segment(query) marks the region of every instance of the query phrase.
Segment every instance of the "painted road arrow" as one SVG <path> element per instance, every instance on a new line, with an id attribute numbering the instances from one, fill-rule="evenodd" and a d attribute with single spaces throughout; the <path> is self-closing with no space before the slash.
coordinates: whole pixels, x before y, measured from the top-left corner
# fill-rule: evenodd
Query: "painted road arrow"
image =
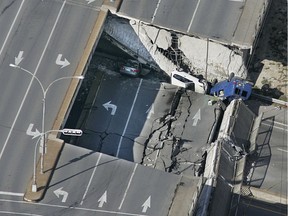
<path id="1" fill-rule="evenodd" d="M 143 206 L 142 213 L 146 213 L 147 209 L 151 207 L 151 196 L 149 196 L 147 200 L 143 203 L 142 208 Z"/>
<path id="2" fill-rule="evenodd" d="M 103 207 L 104 203 L 107 203 L 107 191 L 105 191 L 103 195 L 99 198 L 98 203 L 99 201 L 98 207 L 101 208 Z"/>
<path id="3" fill-rule="evenodd" d="M 54 191 L 54 193 L 57 197 L 58 198 L 59 198 L 61 194 L 63 197 L 61 201 L 62 202 L 66 202 L 68 196 L 68 192 L 67 192 L 63 190 L 62 191 L 63 187 L 60 188 Z"/>
<path id="4" fill-rule="evenodd" d="M 30 123 L 27 129 L 26 134 L 30 136 L 34 136 L 31 138 L 33 139 L 41 135 L 41 134 L 37 129 L 34 131 L 32 131 L 32 130 L 34 126 L 35 125 L 31 123 L 31 125 Z"/>
<path id="5" fill-rule="evenodd" d="M 192 126 L 197 126 L 198 121 L 201 120 L 201 115 L 200 108 L 198 111 L 192 119 L 194 120 Z"/>
<path id="6" fill-rule="evenodd" d="M 62 60 L 62 54 L 58 54 L 57 58 L 55 63 L 58 65 L 61 65 L 61 68 L 63 68 L 71 64 L 69 62 L 66 58 L 62 61 L 61 58 Z"/>
<path id="7" fill-rule="evenodd" d="M 111 115 L 115 115 L 117 108 L 117 106 L 113 104 L 112 105 L 110 100 L 109 102 L 108 102 L 104 104 L 103 105 L 108 112 L 109 107 L 110 108 L 112 109 L 111 114 Z"/>
<path id="8" fill-rule="evenodd" d="M 17 67 L 24 58 L 23 57 L 24 51 L 19 51 L 19 53 L 17 57 L 15 57 L 15 65 L 17 65 Z"/>

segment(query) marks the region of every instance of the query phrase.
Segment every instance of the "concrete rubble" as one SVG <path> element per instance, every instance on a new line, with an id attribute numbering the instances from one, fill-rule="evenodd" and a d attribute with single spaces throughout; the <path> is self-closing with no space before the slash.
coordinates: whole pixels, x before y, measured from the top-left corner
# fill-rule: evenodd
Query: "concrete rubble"
<path id="1" fill-rule="evenodd" d="M 106 22 L 104 31 L 120 43 L 124 45 L 135 53 L 151 63 L 156 64 L 169 75 L 172 71 L 178 67 L 192 71 L 197 74 L 205 75 L 207 69 L 207 78 L 210 82 L 215 78 L 222 80 L 228 77 L 231 72 L 234 72 L 236 76 L 247 78 L 247 70 L 244 64 L 244 60 L 235 47 L 229 47 L 215 42 L 181 34 L 145 24 L 134 20 L 129 21 L 125 19 L 111 16 Z"/>

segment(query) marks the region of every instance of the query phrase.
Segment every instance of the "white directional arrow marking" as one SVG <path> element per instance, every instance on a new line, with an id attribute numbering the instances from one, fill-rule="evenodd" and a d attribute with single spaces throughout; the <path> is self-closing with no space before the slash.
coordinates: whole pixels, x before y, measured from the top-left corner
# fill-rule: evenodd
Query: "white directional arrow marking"
<path id="1" fill-rule="evenodd" d="M 58 199 L 61 194 L 63 197 L 61 201 L 62 202 L 66 202 L 68 196 L 68 192 L 67 192 L 63 190 L 62 191 L 63 187 L 60 188 L 54 191 L 54 193 L 57 197 Z"/>
<path id="2" fill-rule="evenodd" d="M 95 1 L 96 0 L 85 0 L 89 3 L 86 4 L 89 4 Z"/>
<path id="3" fill-rule="evenodd" d="M 21 64 L 20 63 L 24 58 L 23 57 L 24 51 L 19 51 L 19 53 L 17 57 L 15 57 L 15 65 Z"/>
<path id="4" fill-rule="evenodd" d="M 105 191 L 103 195 L 100 197 L 98 201 L 99 203 L 98 207 L 101 208 L 103 207 L 104 203 L 107 203 L 107 191 Z"/>
<path id="5" fill-rule="evenodd" d="M 117 106 L 113 104 L 112 105 L 110 100 L 109 102 L 108 102 L 104 104 L 103 105 L 108 112 L 109 107 L 110 108 L 112 109 L 111 114 L 111 115 L 115 115 L 117 108 Z"/>
<path id="6" fill-rule="evenodd" d="M 143 203 L 142 208 L 143 206 L 142 212 L 145 213 L 146 213 L 147 209 L 151 207 L 151 196 L 149 196 L 147 200 Z"/>
<path id="7" fill-rule="evenodd" d="M 34 131 L 32 131 L 32 130 L 34 126 L 35 125 L 31 123 L 31 125 L 30 123 L 27 129 L 26 134 L 30 136 L 34 136 L 31 138 L 33 139 L 41 135 L 41 134 L 37 129 Z"/>
<path id="8" fill-rule="evenodd" d="M 148 113 L 147 118 L 148 119 L 150 119 L 152 114 L 156 113 L 154 111 L 154 104 L 153 104 L 148 108 L 149 109 L 145 112 Z"/>
<path id="9" fill-rule="evenodd" d="M 58 54 L 55 64 L 56 63 L 57 65 L 61 65 L 61 68 L 63 68 L 71 64 L 69 62 L 65 57 L 64 61 L 60 60 L 62 59 L 62 54 Z"/>
<path id="10" fill-rule="evenodd" d="M 193 122 L 192 126 L 197 126 L 198 121 L 201 120 L 201 117 L 200 108 L 193 118 L 194 121 Z"/>

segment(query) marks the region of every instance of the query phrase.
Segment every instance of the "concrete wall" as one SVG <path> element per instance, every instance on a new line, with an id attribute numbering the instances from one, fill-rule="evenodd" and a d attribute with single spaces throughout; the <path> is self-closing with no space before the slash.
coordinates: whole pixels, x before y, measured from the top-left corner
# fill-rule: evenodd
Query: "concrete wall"
<path id="1" fill-rule="evenodd" d="M 106 21 L 104 31 L 122 44 L 147 61 L 157 65 L 169 75 L 172 71 L 178 67 L 192 71 L 197 74 L 201 74 L 205 77 L 207 73 L 207 78 L 210 82 L 215 78 L 222 80 L 228 77 L 231 72 L 233 72 L 238 76 L 246 78 L 247 72 L 242 56 L 238 52 L 237 50 L 212 41 L 209 41 L 185 35 L 179 34 L 152 26 L 147 25 L 141 22 L 133 20 L 129 21 L 123 18 L 119 18 L 115 16 L 111 16 Z"/>

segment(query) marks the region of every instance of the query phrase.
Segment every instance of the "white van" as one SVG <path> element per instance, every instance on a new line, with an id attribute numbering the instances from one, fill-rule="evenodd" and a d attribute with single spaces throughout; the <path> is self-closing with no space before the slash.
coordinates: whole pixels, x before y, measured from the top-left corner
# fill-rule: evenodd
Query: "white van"
<path id="1" fill-rule="evenodd" d="M 200 79 L 183 71 L 174 70 L 171 74 L 171 84 L 184 88 L 189 89 L 198 93 L 206 94 L 208 89 L 208 85 L 205 79 Z"/>

